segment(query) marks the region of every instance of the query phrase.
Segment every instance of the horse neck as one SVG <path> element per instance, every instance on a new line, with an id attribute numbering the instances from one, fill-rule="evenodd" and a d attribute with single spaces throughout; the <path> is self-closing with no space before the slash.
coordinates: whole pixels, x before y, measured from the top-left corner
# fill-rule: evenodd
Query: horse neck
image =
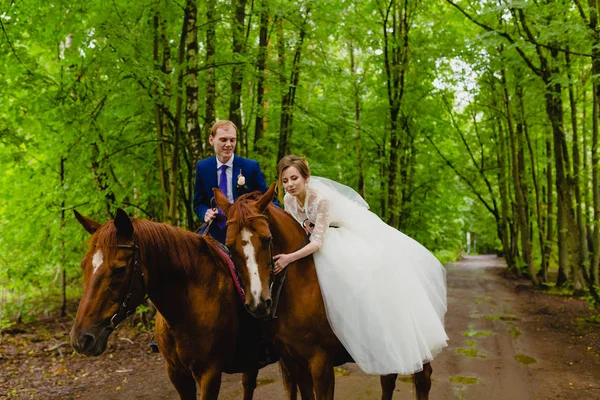
<path id="1" fill-rule="evenodd" d="M 189 296 L 192 290 L 196 293 L 209 293 L 214 297 L 222 297 L 229 286 L 234 286 L 221 263 L 226 262 L 221 259 L 214 246 L 208 243 L 208 239 L 190 232 L 184 231 L 166 224 L 152 223 L 159 225 L 154 227 L 155 237 L 148 235 L 138 238 L 143 260 L 145 280 L 148 295 L 159 311 L 168 321 L 172 321 L 183 312 L 192 311 Z"/>
<path id="2" fill-rule="evenodd" d="M 292 216 L 274 206 L 270 206 L 269 210 L 270 212 L 270 229 L 274 239 L 274 242 L 280 251 L 287 254 L 298 250 L 306 241 L 306 233 Z"/>

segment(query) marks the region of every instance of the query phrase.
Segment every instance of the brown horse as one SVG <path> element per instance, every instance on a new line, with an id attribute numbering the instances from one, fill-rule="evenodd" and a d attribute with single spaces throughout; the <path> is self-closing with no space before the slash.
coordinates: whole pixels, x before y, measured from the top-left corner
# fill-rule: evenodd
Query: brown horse
<path id="1" fill-rule="evenodd" d="M 168 377 L 178 392 L 181 399 L 196 399 L 196 382 L 200 388 L 201 399 L 216 399 L 219 392 L 222 372 L 243 372 L 244 399 L 252 399 L 258 371 L 256 351 L 243 351 L 257 348 L 260 335 L 258 322 L 252 319 L 242 308 L 226 263 L 213 239 L 164 224 L 144 220 L 130 219 L 124 211 L 119 209 L 114 220 L 102 225 L 74 211 L 77 219 L 92 236 L 88 250 L 81 264 L 84 282 L 84 290 L 71 334 L 71 343 L 77 352 L 87 355 L 98 356 L 106 349 L 108 337 L 125 318 L 148 296 L 158 310 L 155 333 L 157 343 L 165 361 Z"/>
<path id="2" fill-rule="evenodd" d="M 334 366 L 352 360 L 333 332 L 328 322 L 315 268 L 313 257 L 308 256 L 288 266 L 285 284 L 282 289 L 277 308 L 277 319 L 270 321 L 268 329 L 285 365 L 289 368 L 302 393 L 302 398 L 313 398 L 313 392 L 317 399 L 334 399 Z M 226 198 L 218 189 L 214 190 L 217 204 L 228 217 L 227 243 L 246 289 L 246 309 L 257 318 L 270 314 L 272 302 L 269 289 L 273 279 L 273 255 L 293 252 L 302 247 L 306 240 L 306 233 L 289 214 L 271 204 L 274 194 L 274 183 L 262 197 L 252 193 L 238 198 L 234 204 L 229 204 Z M 427 363 L 422 371 L 413 375 L 418 400 L 428 399 L 431 383 L 432 367 Z M 382 399 L 392 399 L 397 374 L 381 376 Z M 293 386 L 287 388 L 289 393 L 295 391 Z"/>

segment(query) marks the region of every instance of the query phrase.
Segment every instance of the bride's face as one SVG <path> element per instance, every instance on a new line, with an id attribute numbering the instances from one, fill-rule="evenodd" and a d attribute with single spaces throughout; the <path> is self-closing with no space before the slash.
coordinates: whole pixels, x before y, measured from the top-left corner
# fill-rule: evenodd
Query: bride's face
<path id="1" fill-rule="evenodd" d="M 282 172 L 282 176 L 281 178 L 284 190 L 288 193 L 293 196 L 297 196 L 300 194 L 305 193 L 306 188 L 306 184 L 308 181 L 308 179 L 304 178 L 298 169 L 294 166 L 290 166 Z"/>

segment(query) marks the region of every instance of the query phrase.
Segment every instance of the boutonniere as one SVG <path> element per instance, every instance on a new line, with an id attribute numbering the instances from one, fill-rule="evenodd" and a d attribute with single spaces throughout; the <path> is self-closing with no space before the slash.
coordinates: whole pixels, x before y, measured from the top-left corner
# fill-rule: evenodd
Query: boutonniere
<path id="1" fill-rule="evenodd" d="M 240 170 L 240 172 L 237 178 L 237 184 L 238 188 L 247 186 L 246 185 L 246 182 L 245 177 L 242 173 L 242 170 Z"/>

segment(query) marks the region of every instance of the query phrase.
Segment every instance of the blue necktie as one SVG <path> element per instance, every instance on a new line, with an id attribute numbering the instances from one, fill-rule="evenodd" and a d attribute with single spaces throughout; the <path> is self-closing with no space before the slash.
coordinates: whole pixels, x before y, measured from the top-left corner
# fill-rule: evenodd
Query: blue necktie
<path id="1" fill-rule="evenodd" d="M 219 182 L 219 188 L 223 193 L 227 198 L 228 196 L 227 177 L 226 170 L 228 166 L 224 164 L 219 167 L 221 172 Z M 216 218 L 217 227 L 223 231 L 226 227 L 226 218 L 220 208 L 219 212 Z"/>

